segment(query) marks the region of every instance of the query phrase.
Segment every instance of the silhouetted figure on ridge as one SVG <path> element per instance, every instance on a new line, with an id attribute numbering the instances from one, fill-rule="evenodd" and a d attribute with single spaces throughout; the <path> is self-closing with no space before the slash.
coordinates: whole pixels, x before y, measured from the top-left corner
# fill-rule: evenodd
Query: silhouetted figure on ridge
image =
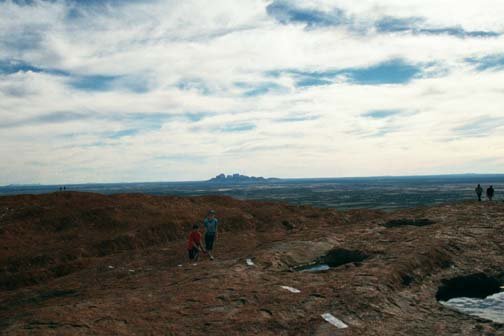
<path id="1" fill-rule="evenodd" d="M 493 195 L 494 197 L 494 191 L 495 193 L 493 186 L 491 185 L 486 191 L 486 195 L 490 202 L 491 200 L 492 202 Z"/>
<path id="2" fill-rule="evenodd" d="M 481 198 L 483 190 L 483 189 L 480 185 L 479 183 L 475 189 L 475 191 L 478 197 L 478 201 L 482 202 L 481 201 Z"/>

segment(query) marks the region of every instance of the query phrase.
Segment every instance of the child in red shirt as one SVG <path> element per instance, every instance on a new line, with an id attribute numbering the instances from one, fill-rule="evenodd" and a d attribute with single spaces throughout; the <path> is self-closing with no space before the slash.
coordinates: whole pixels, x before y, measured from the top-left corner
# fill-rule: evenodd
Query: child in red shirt
<path id="1" fill-rule="evenodd" d="M 199 231 L 199 227 L 196 223 L 193 227 L 188 239 L 188 244 L 187 248 L 188 248 L 189 259 L 193 261 L 197 261 L 199 257 L 199 251 L 204 252 L 204 249 L 201 244 L 201 235 Z"/>

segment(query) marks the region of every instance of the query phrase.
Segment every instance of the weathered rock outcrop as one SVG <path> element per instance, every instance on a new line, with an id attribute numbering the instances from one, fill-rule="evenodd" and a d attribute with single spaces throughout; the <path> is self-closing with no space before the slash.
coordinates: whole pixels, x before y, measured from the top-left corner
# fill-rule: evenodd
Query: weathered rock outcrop
<path id="1" fill-rule="evenodd" d="M 226 175 L 222 173 L 208 180 L 208 182 L 213 183 L 236 184 L 260 183 L 280 181 L 280 179 L 276 178 L 269 178 L 250 176 L 243 175 L 236 173 L 232 175 Z"/>
<path id="2" fill-rule="evenodd" d="M 386 213 L 366 210 L 342 212 L 332 210 L 264 202 L 240 201 L 225 197 L 159 197 L 136 194 L 107 196 L 95 194 L 65 192 L 36 196 L 0 197 L 0 334 L 11 335 L 503 335 L 504 326 L 456 312 L 438 303 L 436 295 L 448 295 L 459 289 L 461 281 L 486 280 L 494 286 L 504 280 L 504 204 L 470 202 Z M 203 257 L 196 266 L 187 262 L 185 238 L 192 224 L 201 220 L 209 209 L 215 209 L 221 222 L 214 262 Z M 297 267 L 319 262 L 329 263 L 332 269 L 316 273 L 296 271 Z M 319 316 L 328 311 L 349 325 L 348 329 L 337 329 Z M 299 288 L 300 293 L 293 293 L 279 286 Z M 254 265 L 247 265 L 246 258 L 252 259 Z"/>

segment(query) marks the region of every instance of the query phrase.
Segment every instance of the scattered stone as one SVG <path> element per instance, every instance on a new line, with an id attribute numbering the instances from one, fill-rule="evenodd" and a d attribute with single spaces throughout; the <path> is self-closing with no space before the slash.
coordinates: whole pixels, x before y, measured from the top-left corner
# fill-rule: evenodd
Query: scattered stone
<path id="1" fill-rule="evenodd" d="M 270 318 L 271 318 L 273 314 L 272 313 L 270 310 L 263 308 L 259 310 L 262 316 L 269 319 Z"/>
<path id="2" fill-rule="evenodd" d="M 333 315 L 329 313 L 325 313 L 321 315 L 322 318 L 339 329 L 343 329 L 348 328 L 348 325 L 347 325 L 342 321 L 333 316 Z"/>
<path id="3" fill-rule="evenodd" d="M 280 287 L 289 291 L 292 293 L 300 293 L 301 291 L 295 288 L 287 286 L 280 286 Z"/>

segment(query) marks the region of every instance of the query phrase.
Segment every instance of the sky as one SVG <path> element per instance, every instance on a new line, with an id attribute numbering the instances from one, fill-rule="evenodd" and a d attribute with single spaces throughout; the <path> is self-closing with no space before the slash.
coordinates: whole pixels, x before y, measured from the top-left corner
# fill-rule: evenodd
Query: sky
<path id="1" fill-rule="evenodd" d="M 205 180 L 222 172 L 271 177 L 326 177 L 504 172 L 504 2 L 500 0 L 300 0 L 200 0 L 51 0 L 0 0 L 0 184 L 27 183 L 66 183 Z"/>

